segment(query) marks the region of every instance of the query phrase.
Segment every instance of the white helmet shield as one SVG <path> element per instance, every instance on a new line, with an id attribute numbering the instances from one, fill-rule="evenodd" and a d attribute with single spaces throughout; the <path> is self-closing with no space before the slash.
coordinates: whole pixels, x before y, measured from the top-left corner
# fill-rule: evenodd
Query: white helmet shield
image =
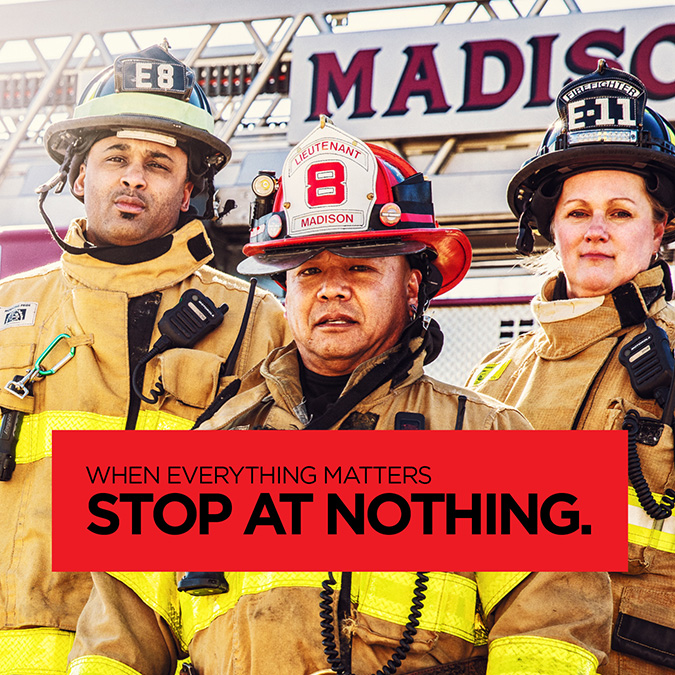
<path id="1" fill-rule="evenodd" d="M 377 164 L 374 154 L 365 143 L 328 122 L 315 128 L 288 156 L 283 166 L 284 208 L 288 225 L 288 237 L 300 237 L 322 234 L 367 232 L 370 215 L 375 201 L 375 188 L 377 177 Z"/>

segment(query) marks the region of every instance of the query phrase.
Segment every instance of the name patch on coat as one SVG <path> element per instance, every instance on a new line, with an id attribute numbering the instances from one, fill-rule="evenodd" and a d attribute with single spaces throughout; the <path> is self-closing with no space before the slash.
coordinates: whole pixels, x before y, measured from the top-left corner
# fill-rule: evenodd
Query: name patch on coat
<path id="1" fill-rule="evenodd" d="M 19 326 L 30 326 L 34 325 L 38 306 L 37 302 L 21 302 L 8 307 L 0 307 L 0 330 L 10 327 Z"/>

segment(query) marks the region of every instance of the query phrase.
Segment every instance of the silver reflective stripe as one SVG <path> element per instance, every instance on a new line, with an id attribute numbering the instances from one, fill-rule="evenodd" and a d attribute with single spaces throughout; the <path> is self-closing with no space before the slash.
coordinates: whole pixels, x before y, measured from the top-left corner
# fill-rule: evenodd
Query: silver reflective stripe
<path id="1" fill-rule="evenodd" d="M 628 523 L 628 538 L 630 543 L 642 546 L 648 546 L 669 553 L 675 553 L 675 516 L 671 516 L 665 519 L 657 520 L 650 517 L 639 504 L 637 497 L 633 488 L 629 488 Z M 660 503 L 662 495 L 653 493 L 655 500 Z"/>

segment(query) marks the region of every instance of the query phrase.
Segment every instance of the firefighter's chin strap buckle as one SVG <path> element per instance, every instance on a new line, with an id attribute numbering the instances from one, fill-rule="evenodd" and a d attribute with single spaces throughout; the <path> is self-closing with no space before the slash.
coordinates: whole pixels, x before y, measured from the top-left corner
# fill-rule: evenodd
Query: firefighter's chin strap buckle
<path id="1" fill-rule="evenodd" d="M 56 194 L 61 193 L 67 183 L 70 167 L 74 156 L 81 146 L 83 140 L 79 137 L 75 142 L 71 143 L 66 152 L 58 171 L 50 180 L 36 188 L 35 191 L 39 196 L 38 201 L 38 206 L 40 213 L 48 228 L 53 238 L 62 250 L 75 254 L 79 254 L 89 252 L 85 249 L 79 249 L 71 246 L 64 241 L 58 234 L 51 220 L 48 216 L 44 208 L 44 203 L 49 192 L 54 189 Z"/>
<path id="2" fill-rule="evenodd" d="M 527 206 L 519 218 L 519 229 L 516 244 L 516 248 L 519 253 L 523 255 L 529 255 L 533 252 L 534 246 L 534 237 L 532 228 L 529 222 L 531 217 Z"/>
<path id="3" fill-rule="evenodd" d="M 55 193 L 60 193 L 64 188 L 67 178 L 67 171 L 61 169 L 48 181 L 35 189 L 35 192 L 39 195 L 45 195 L 55 187 L 56 187 Z"/>
<path id="4" fill-rule="evenodd" d="M 56 174 L 45 183 L 36 188 L 35 192 L 41 196 L 41 202 L 45 200 L 46 194 L 56 187 L 55 194 L 61 193 L 67 182 L 69 170 L 74 156 L 77 151 L 80 147 L 82 138 L 78 138 L 75 142 L 71 143 L 65 153 L 64 158 Z"/>

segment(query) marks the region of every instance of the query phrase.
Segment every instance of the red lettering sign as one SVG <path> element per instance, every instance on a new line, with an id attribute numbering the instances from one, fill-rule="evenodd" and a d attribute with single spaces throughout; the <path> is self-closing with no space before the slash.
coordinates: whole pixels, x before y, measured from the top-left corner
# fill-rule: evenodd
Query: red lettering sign
<path id="1" fill-rule="evenodd" d="M 675 7 L 666 7 L 531 18 L 508 21 L 453 25 L 301 38 L 295 41 L 291 93 L 295 113 L 289 125 L 289 140 L 298 141 L 307 134 L 321 113 L 330 114 L 335 122 L 360 138 L 377 140 L 422 136 L 455 136 L 459 134 L 544 129 L 557 118 L 554 102 L 557 93 L 566 82 L 596 69 L 600 57 L 610 66 L 631 71 L 644 82 L 651 100 L 668 102 L 656 108 L 666 119 L 675 119 L 675 78 L 671 72 L 675 54 Z"/>
<path id="2" fill-rule="evenodd" d="M 408 60 L 389 107 L 383 116 L 393 116 L 405 114 L 408 110 L 407 103 L 410 96 L 420 96 L 424 98 L 426 103 L 426 113 L 445 113 L 451 108 L 446 101 L 433 53 L 434 48 L 438 45 L 419 45 L 405 48 L 404 52 L 408 58 Z"/>
<path id="3" fill-rule="evenodd" d="M 328 96 L 330 92 L 338 108 L 342 106 L 352 88 L 356 88 L 354 112 L 349 117 L 370 117 L 376 112 L 372 107 L 371 102 L 373 81 L 374 57 L 381 50 L 377 49 L 359 50 L 353 57 L 346 71 L 342 71 L 335 54 L 331 52 L 314 54 L 310 59 L 314 65 L 314 77 L 312 91 L 312 99 L 311 112 L 307 120 L 318 120 L 321 114 L 331 115 L 328 105 Z"/>

